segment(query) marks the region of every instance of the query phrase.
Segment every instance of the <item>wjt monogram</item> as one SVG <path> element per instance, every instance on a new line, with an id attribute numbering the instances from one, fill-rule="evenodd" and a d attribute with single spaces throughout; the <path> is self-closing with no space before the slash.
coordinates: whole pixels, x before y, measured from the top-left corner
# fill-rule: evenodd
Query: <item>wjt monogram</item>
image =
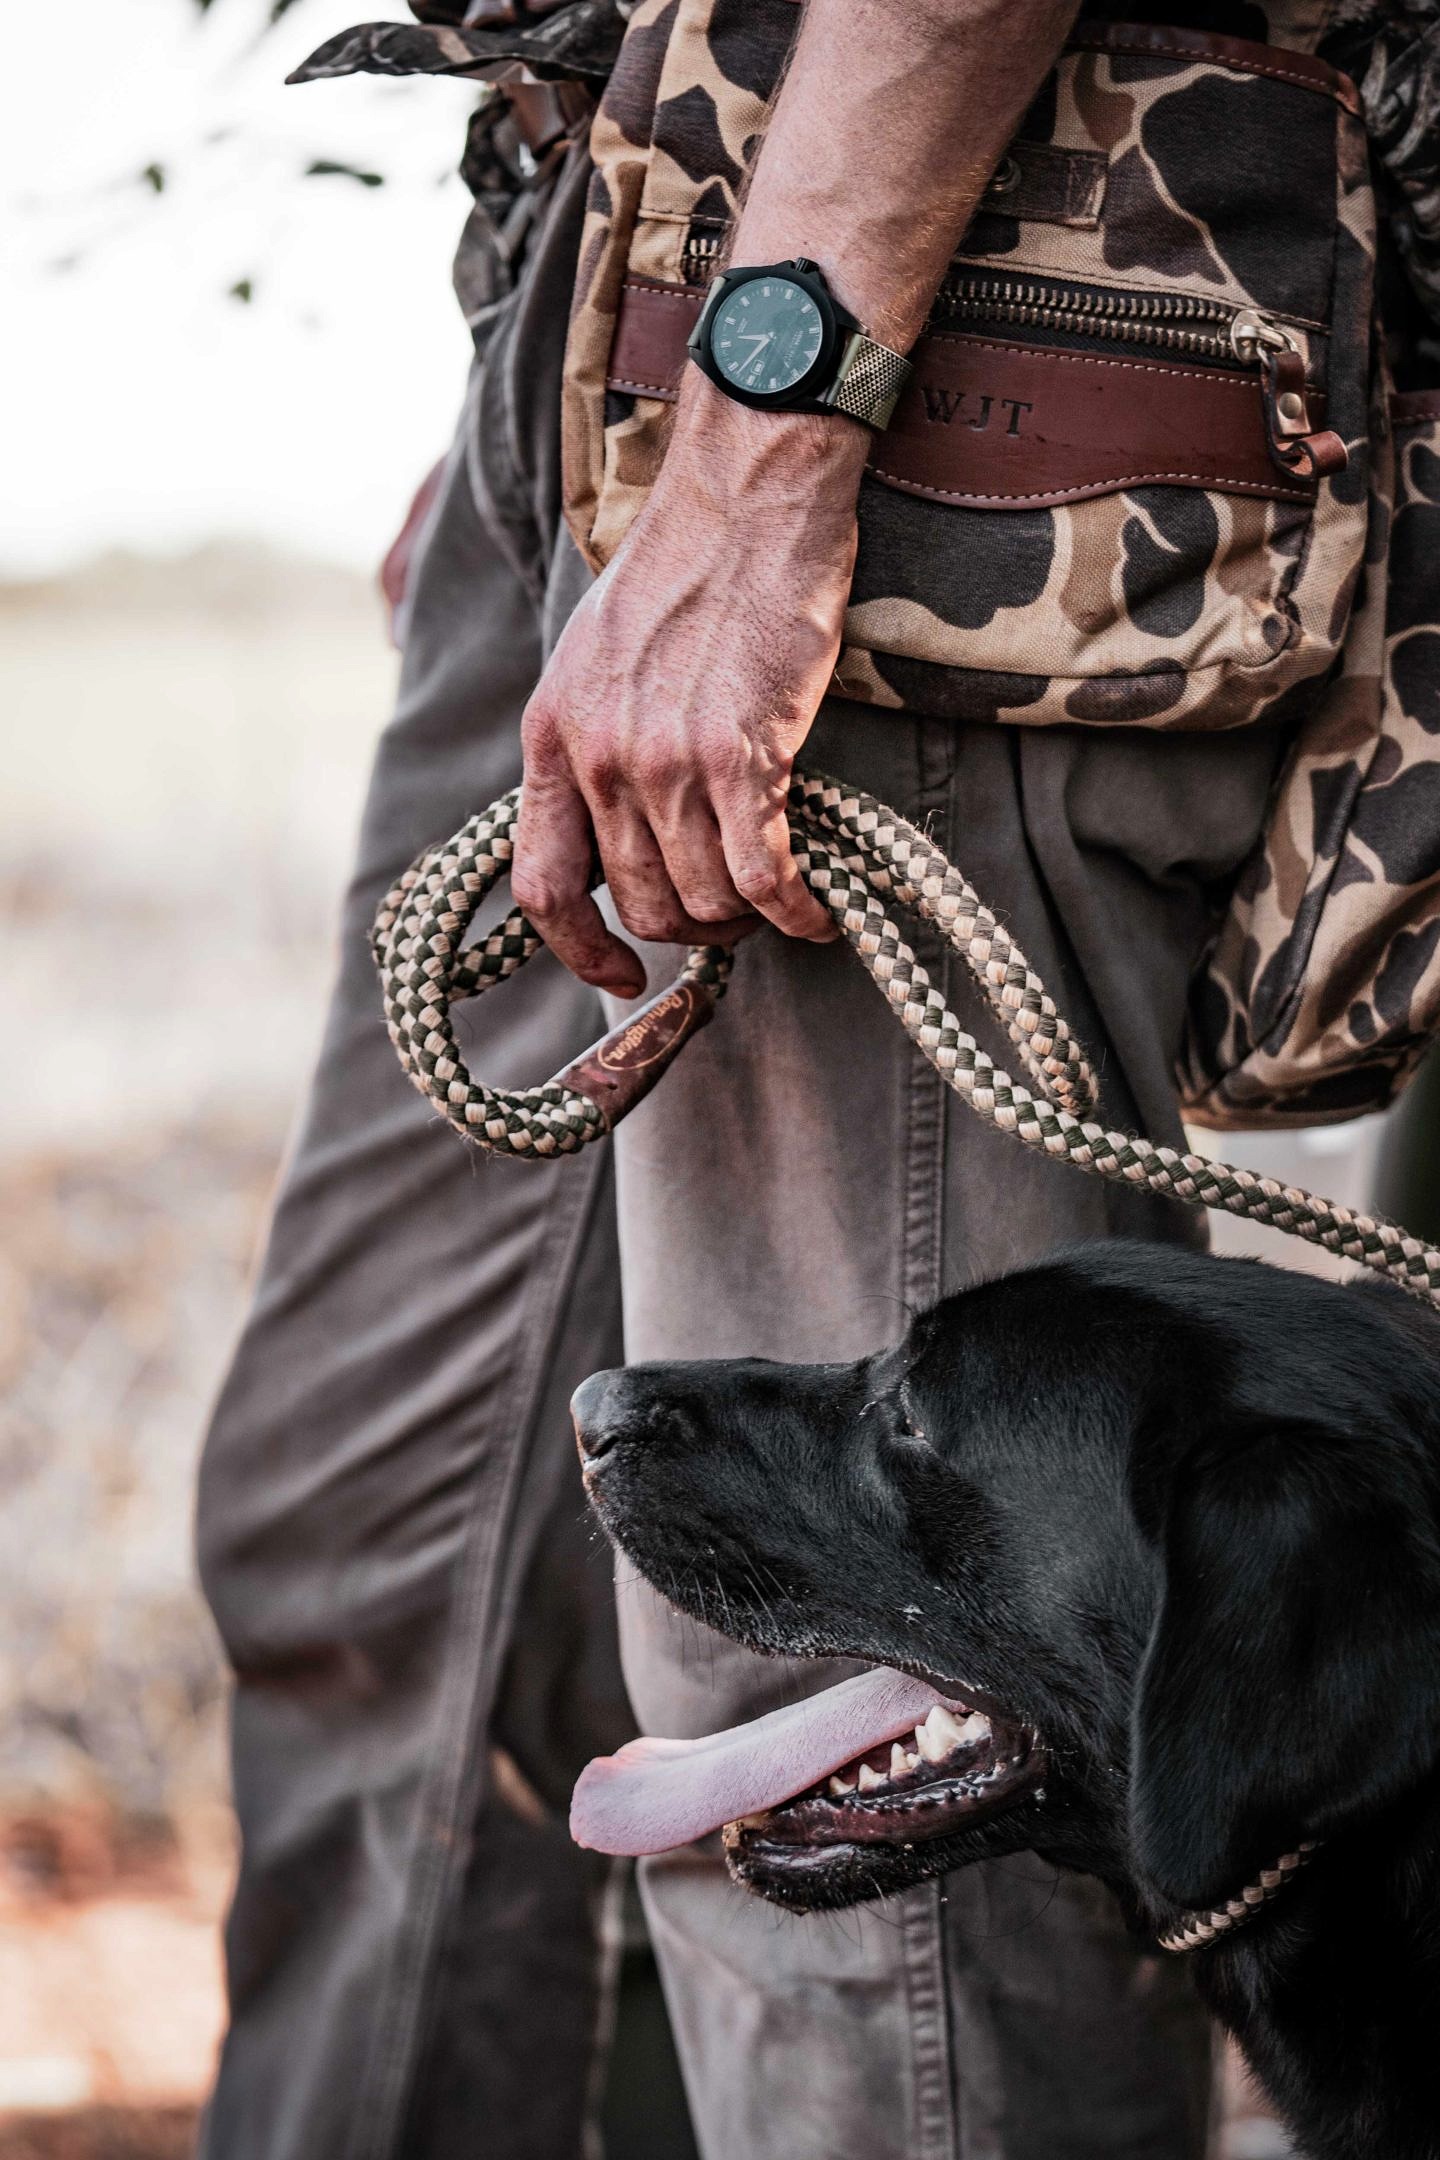
<path id="1" fill-rule="evenodd" d="M 993 409 L 997 406 L 1011 417 L 1002 429 L 1005 434 L 1014 437 L 1022 434 L 1021 415 L 1034 412 L 1033 402 L 1009 397 L 997 398 L 994 394 L 952 389 L 924 382 L 920 385 L 927 421 L 948 426 L 957 420 L 977 433 L 990 429 Z"/>

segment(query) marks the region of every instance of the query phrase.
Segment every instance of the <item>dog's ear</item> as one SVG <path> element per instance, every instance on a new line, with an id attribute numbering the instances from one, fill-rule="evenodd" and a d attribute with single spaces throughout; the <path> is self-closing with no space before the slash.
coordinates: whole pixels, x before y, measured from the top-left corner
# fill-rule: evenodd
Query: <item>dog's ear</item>
<path id="1" fill-rule="evenodd" d="M 1350 1434 L 1310 1423 L 1239 1432 L 1191 1449 L 1157 1500 L 1162 1561 L 1161 1603 L 1139 1676 L 1132 1736 L 1131 1824 L 1134 1856 L 1151 1885 L 1186 1908 L 1222 1901 L 1303 1838 L 1325 1839 L 1400 1793 L 1432 1767 L 1440 1750 L 1440 1566 L 1433 1498 L 1418 1455 L 1388 1439 L 1379 1419 L 1375 1431 Z"/>

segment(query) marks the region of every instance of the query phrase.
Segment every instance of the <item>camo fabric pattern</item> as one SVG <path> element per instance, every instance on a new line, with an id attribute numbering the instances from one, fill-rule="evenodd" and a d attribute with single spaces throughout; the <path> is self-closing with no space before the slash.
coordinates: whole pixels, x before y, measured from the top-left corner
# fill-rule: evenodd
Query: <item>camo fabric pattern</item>
<path id="1" fill-rule="evenodd" d="M 450 19 L 410 24 L 384 22 L 355 26 L 328 39 L 287 79 L 294 84 L 364 72 L 392 76 L 431 74 L 492 81 L 521 79 L 523 73 L 540 80 L 604 81 L 614 65 L 625 30 L 626 10 L 615 0 L 572 0 L 554 12 L 500 25 L 467 27 Z"/>
<path id="2" fill-rule="evenodd" d="M 1215 945 L 1196 980 L 1180 1078 L 1192 1118 L 1220 1128 L 1338 1122 L 1384 1105 L 1407 1081 L 1440 1022 L 1440 655 L 1436 581 L 1440 550 L 1440 398 L 1397 402 L 1395 423 L 1376 454 L 1371 552 L 1343 663 L 1296 736 L 1261 843 L 1238 883 Z M 1414 402 L 1433 406 L 1433 416 L 1409 417 Z"/>
<path id="3" fill-rule="evenodd" d="M 981 212 L 964 238 L 952 273 L 1200 302 L 1226 335 L 1232 314 L 1253 307 L 1291 333 L 1326 401 L 1325 420 L 1350 446 L 1349 468 L 1314 485 L 1276 472 L 1274 494 L 1157 484 L 1039 508 L 961 506 L 887 485 L 881 437 L 861 494 L 859 554 L 835 688 L 866 703 L 973 720 L 1218 729 L 1246 724 L 1331 665 L 1340 647 L 1365 539 L 1374 210 L 1363 129 L 1355 113 L 1273 57 L 1274 73 L 1259 74 L 1178 48 L 1150 52 L 1084 49 L 1083 30 L 1022 125 L 1019 138 L 1102 169 L 1099 217 L 1073 222 Z M 721 253 L 798 18 L 791 0 L 640 0 L 591 135 L 595 169 L 567 355 L 564 430 L 567 505 L 573 532 L 595 567 L 611 558 L 654 482 L 667 438 L 669 400 L 605 388 L 622 282 L 632 272 L 684 292 Z M 1106 343 L 1106 355 L 1147 371 L 1184 365 L 1163 348 Z M 948 325 L 943 292 L 933 324 Z"/>
<path id="4" fill-rule="evenodd" d="M 1385 183 L 1386 220 L 1415 291 L 1433 323 L 1440 326 L 1440 0 L 1339 0 L 1317 46 L 1321 54 L 1355 78 L 1371 147 Z"/>
<path id="5" fill-rule="evenodd" d="M 733 221 L 744 174 L 762 135 L 767 107 L 799 20 L 792 0 L 637 0 L 621 54 L 591 129 L 594 165 L 566 355 L 562 432 L 567 519 L 582 551 L 596 568 L 612 556 L 653 484 L 663 455 L 670 407 L 663 400 L 606 391 L 606 378 L 623 280 L 632 271 L 683 289 L 691 237 L 718 247 Z"/>

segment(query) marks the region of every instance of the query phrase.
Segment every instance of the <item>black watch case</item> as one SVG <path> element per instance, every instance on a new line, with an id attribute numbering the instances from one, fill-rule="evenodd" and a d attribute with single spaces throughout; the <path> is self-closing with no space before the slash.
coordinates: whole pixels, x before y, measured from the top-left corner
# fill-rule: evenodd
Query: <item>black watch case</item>
<path id="1" fill-rule="evenodd" d="M 735 401 L 760 409 L 826 411 L 821 394 L 833 385 L 845 340 L 861 326 L 833 299 L 815 262 L 800 257 L 794 261 L 724 272 L 715 280 L 688 344 L 689 355 L 716 386 Z"/>

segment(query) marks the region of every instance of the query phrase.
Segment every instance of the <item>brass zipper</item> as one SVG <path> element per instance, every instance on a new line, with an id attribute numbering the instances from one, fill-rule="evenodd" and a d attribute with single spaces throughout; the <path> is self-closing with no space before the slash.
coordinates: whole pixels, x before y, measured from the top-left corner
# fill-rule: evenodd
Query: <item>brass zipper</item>
<path id="1" fill-rule="evenodd" d="M 1029 280 L 1001 279 L 952 271 L 938 292 L 934 313 L 954 320 L 998 323 L 1144 345 L 1198 358 L 1251 366 L 1260 364 L 1267 352 L 1300 349 L 1290 332 L 1258 312 L 1194 295 L 1138 294 L 1109 289 L 1088 290 Z M 687 284 L 707 284 L 723 248 L 725 235 L 691 229 L 682 254 L 682 275 Z"/>
<path id="2" fill-rule="evenodd" d="M 1034 281 L 1002 279 L 952 271 L 938 293 L 934 312 L 955 320 L 994 322 L 1151 346 L 1198 358 L 1256 365 L 1265 349 L 1298 349 L 1292 335 L 1252 309 L 1240 309 L 1202 296 L 1128 293 L 1111 289 L 1090 290 Z M 682 273 L 686 283 L 703 284 L 709 280 L 723 247 L 724 235 L 691 229 L 683 251 Z"/>
<path id="3" fill-rule="evenodd" d="M 1241 309 L 1201 296 L 1076 289 L 1032 280 L 1013 280 L 951 272 L 937 296 L 936 313 L 956 320 L 993 322 L 1142 345 L 1213 361 L 1257 365 L 1264 350 L 1274 347 L 1297 348 L 1295 339 L 1252 309 Z"/>
<path id="4" fill-rule="evenodd" d="M 1264 415 L 1272 456 L 1283 471 L 1309 476 L 1338 469 L 1346 461 L 1343 443 L 1315 427 L 1301 346 L 1291 331 L 1259 311 L 1193 295 L 1137 294 L 1105 288 L 1073 288 L 1041 281 L 995 278 L 952 268 L 937 297 L 935 315 L 953 320 L 1030 328 L 1139 345 L 1226 365 L 1258 369 L 1262 378 Z"/>

